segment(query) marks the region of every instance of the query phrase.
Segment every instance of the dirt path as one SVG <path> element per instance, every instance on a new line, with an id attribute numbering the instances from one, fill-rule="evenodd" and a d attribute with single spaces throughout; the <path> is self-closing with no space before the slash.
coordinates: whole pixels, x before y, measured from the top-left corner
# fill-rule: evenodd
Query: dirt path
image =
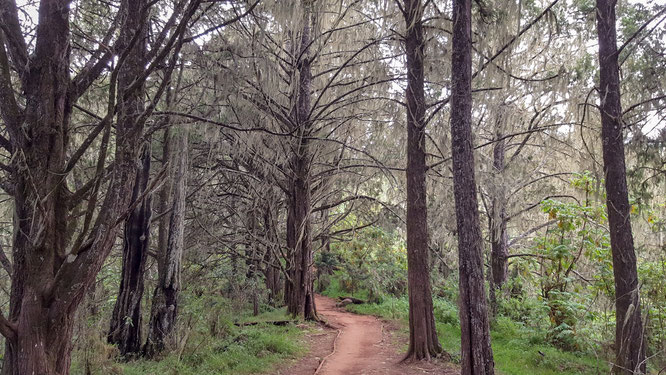
<path id="1" fill-rule="evenodd" d="M 319 295 L 316 300 L 318 313 L 331 325 L 340 331 L 335 347 L 335 352 L 326 359 L 318 375 L 361 374 L 386 363 L 386 357 L 382 352 L 385 347 L 382 323 L 376 317 L 356 315 L 335 307 L 335 301 Z"/>
<path id="2" fill-rule="evenodd" d="M 454 367 L 446 363 L 415 363 L 407 365 L 399 363 L 403 354 L 406 337 L 400 337 L 397 332 L 398 328 L 392 323 L 382 321 L 373 316 L 355 315 L 335 306 L 336 300 L 318 295 L 316 301 L 318 314 L 334 328 L 323 338 L 321 333 L 317 339 L 309 338 L 311 350 L 309 355 L 290 368 L 279 372 L 280 374 L 301 375 L 412 375 L 421 374 L 443 374 L 447 375 L 460 374 Z M 330 343 L 326 354 L 321 350 L 324 343 Z M 319 359 L 319 366 L 313 369 L 313 359 Z"/>

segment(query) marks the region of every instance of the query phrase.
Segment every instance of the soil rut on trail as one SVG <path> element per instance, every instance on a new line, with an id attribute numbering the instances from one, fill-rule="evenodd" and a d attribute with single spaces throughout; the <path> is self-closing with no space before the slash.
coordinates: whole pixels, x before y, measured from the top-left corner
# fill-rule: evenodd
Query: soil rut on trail
<path id="1" fill-rule="evenodd" d="M 335 351 L 331 347 L 324 358 L 316 375 L 396 375 L 439 374 L 451 375 L 460 373 L 447 364 L 418 362 L 410 364 L 400 364 L 407 338 L 401 337 L 398 343 L 395 339 L 396 329 L 395 325 L 389 322 L 383 322 L 375 317 L 354 314 L 335 306 L 336 301 L 330 298 L 316 295 L 316 305 L 319 316 L 340 332 L 335 340 Z M 298 364 L 282 374 L 299 375 L 311 375 L 315 372 L 311 367 L 303 366 L 304 363 L 311 362 L 312 358 L 305 358 Z M 321 351 L 310 355 L 321 355 Z"/>

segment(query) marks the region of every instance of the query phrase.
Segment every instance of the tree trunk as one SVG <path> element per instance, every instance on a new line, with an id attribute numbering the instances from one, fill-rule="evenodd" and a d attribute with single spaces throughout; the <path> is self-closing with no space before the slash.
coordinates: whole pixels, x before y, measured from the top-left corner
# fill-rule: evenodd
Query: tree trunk
<path id="1" fill-rule="evenodd" d="M 628 191 L 626 177 L 622 115 L 616 29 L 615 0 L 597 0 L 597 28 L 599 44 L 600 86 L 599 90 L 601 107 L 603 154 L 608 215 L 615 285 L 616 305 L 616 362 L 613 369 L 614 373 L 623 374 L 646 373 L 645 342 L 643 336 L 643 324 L 641 318 L 639 290 L 636 261 L 630 218 L 631 208 L 628 199 Z"/>
<path id="2" fill-rule="evenodd" d="M 297 244 L 296 243 L 296 229 L 294 223 L 294 216 L 293 214 L 294 210 L 293 206 L 295 205 L 292 190 L 286 194 L 287 207 L 286 208 L 287 212 L 286 225 L 286 245 L 288 253 L 286 258 L 286 270 L 284 288 L 283 295 L 284 293 L 284 304 L 289 306 L 293 287 L 292 270 L 295 266 L 295 256 Z"/>
<path id="3" fill-rule="evenodd" d="M 170 211 L 172 207 L 172 197 L 174 180 L 173 179 L 173 163 L 171 154 L 172 144 L 171 136 L 173 132 L 168 124 L 163 133 L 162 154 L 162 160 L 161 164 L 162 168 L 167 167 L 167 175 L 158 195 L 158 207 L 157 211 L 160 216 L 158 223 L 158 236 L 156 246 L 156 255 L 158 267 L 158 273 L 164 263 L 164 259 L 168 242 L 170 215 Z M 166 95 L 166 107 L 171 109 L 172 97 L 171 90 Z"/>
<path id="4" fill-rule="evenodd" d="M 12 161 L 15 205 L 13 251 L 14 263 L 9 320 L 0 319 L 3 333 L 7 338 L 2 373 L 6 375 L 40 374 L 69 374 L 73 323 L 76 311 L 86 291 L 94 281 L 116 238 L 116 220 L 129 205 L 131 181 L 135 173 L 138 148 L 144 122 L 132 121 L 129 114 L 135 102 L 121 100 L 118 104 L 118 123 L 116 135 L 115 163 L 107 192 L 96 219 L 87 214 L 85 222 L 93 227 L 84 227 L 79 236 L 83 241 L 71 241 L 78 223 L 70 217 L 70 193 L 64 178 L 68 173 L 68 156 L 70 116 L 78 93 L 73 89 L 76 85 L 70 78 L 69 1 L 40 1 L 34 51 L 28 58 L 29 64 L 17 62 L 24 71 L 21 77 L 26 102 L 25 111 L 20 121 L 7 123 L 13 148 L 17 151 Z M 127 48 L 132 35 L 145 25 L 146 12 L 141 10 L 142 2 L 124 2 L 120 8 L 130 14 L 123 25 L 119 43 L 121 48 Z M 118 75 L 119 91 L 135 80 L 137 69 L 144 69 L 141 54 L 143 39 L 134 45 Z M 88 214 L 95 206 L 95 199 L 90 197 Z M 3 114 L 7 114 L 6 101 L 0 103 Z M 103 140 L 100 153 L 105 157 L 106 147 Z M 2 12 L 2 21 L 11 14 Z"/>
<path id="5" fill-rule="evenodd" d="M 50 313 L 44 297 L 49 295 L 48 284 L 54 281 L 53 271 L 62 263 L 66 248 L 66 238 L 67 224 L 64 219 L 67 215 L 64 205 L 57 204 L 65 199 L 65 186 L 60 183 L 61 178 L 50 172 L 64 170 L 66 140 L 71 108 L 67 103 L 68 97 L 66 88 L 70 83 L 69 70 L 69 11 L 56 2 L 41 2 L 40 14 L 50 13 L 51 17 L 40 21 L 38 34 L 47 40 L 38 40 L 34 60 L 25 83 L 26 103 L 24 125 L 27 133 L 10 134 L 12 141 L 21 152 L 12 160 L 14 187 L 14 224 L 13 253 L 14 265 L 10 303 L 9 320 L 15 322 L 16 334 L 7 339 L 2 374 L 42 373 L 53 373 L 66 371 L 71 350 L 71 315 L 59 313 L 57 325 L 52 326 L 46 318 Z M 56 340 L 58 333 L 63 335 L 62 346 L 54 347 L 47 344 Z M 61 356 L 66 363 L 56 364 L 55 359 Z M 40 209 L 35 209 L 36 202 L 40 202 Z M 47 33 L 46 28 L 53 29 Z"/>
<path id="6" fill-rule="evenodd" d="M 119 291 L 111 319 L 108 342 L 117 346 L 122 356 L 132 356 L 138 354 L 141 349 L 141 326 L 142 322 L 141 305 L 144 289 L 144 275 L 149 243 L 151 208 L 151 198 L 147 197 L 134 210 L 126 220 L 124 235 L 122 272 Z M 132 202 L 136 201 L 147 188 L 150 177 L 151 146 L 149 140 L 143 144 L 142 157 L 142 168 L 137 171 L 132 194 Z"/>
<path id="7" fill-rule="evenodd" d="M 165 350 L 167 341 L 174 332 L 178 310 L 178 299 L 181 286 L 180 281 L 181 266 L 184 244 L 185 209 L 187 190 L 188 136 L 184 129 L 179 129 L 172 136 L 177 154 L 175 158 L 173 178 L 174 182 L 173 203 L 169 223 L 169 230 L 166 249 L 157 249 L 164 252 L 158 265 L 158 284 L 155 290 L 151 310 L 148 337 L 144 349 L 144 355 L 150 358 L 154 357 Z"/>
<path id="8" fill-rule="evenodd" d="M 308 52 L 311 41 L 311 31 L 310 27 L 311 17 L 310 5 L 304 4 L 303 23 L 298 51 L 295 55 L 298 59 L 295 64 L 298 70 L 298 86 L 295 94 L 297 99 L 291 115 L 298 136 L 292 148 L 292 157 L 290 163 L 292 177 L 290 182 L 291 188 L 289 196 L 287 240 L 289 249 L 292 253 L 289 274 L 289 280 L 286 290 L 286 299 L 288 311 L 292 315 L 301 317 L 307 320 L 317 320 L 314 293 L 314 279 L 312 273 L 313 256 L 311 234 L 311 160 L 310 147 L 307 137 L 311 136 L 310 132 L 312 124 L 309 118 L 311 102 L 311 59 Z"/>
<path id="9" fill-rule="evenodd" d="M 280 291 L 280 274 L 279 269 L 274 266 L 278 260 L 275 258 L 272 247 L 279 243 L 273 228 L 273 220 L 271 206 L 271 202 L 266 202 L 264 209 L 263 219 L 264 223 L 264 237 L 267 243 L 266 247 L 266 251 L 264 255 L 264 264 L 265 262 L 264 274 L 266 287 L 269 291 L 268 300 L 269 304 L 275 305 L 277 301 L 277 297 Z"/>
<path id="10" fill-rule="evenodd" d="M 292 163 L 292 169 L 297 177 L 293 184 L 292 193 L 288 215 L 292 218 L 288 221 L 291 225 L 288 231 L 293 253 L 290 275 L 291 280 L 287 298 L 288 313 L 309 320 L 317 320 L 314 296 L 314 281 L 312 273 L 313 256 L 311 238 L 310 210 L 311 206 L 309 174 L 309 161 L 296 154 Z M 302 140 L 301 149 L 303 155 L 307 155 L 307 142 Z"/>
<path id="11" fill-rule="evenodd" d="M 321 248 L 320 253 L 323 259 L 329 259 L 333 256 L 331 252 L 331 242 L 329 220 L 329 211 L 327 209 L 321 211 L 322 231 L 320 235 L 321 241 Z M 330 284 L 329 276 L 333 274 L 333 270 L 329 265 L 323 268 L 317 268 L 316 273 L 317 289 L 317 293 L 322 293 L 327 289 Z"/>
<path id="12" fill-rule="evenodd" d="M 264 261 L 268 262 L 264 272 L 266 287 L 269 292 L 268 299 L 268 303 L 273 306 L 275 306 L 277 301 L 277 297 L 279 294 L 281 288 L 280 283 L 280 275 L 279 270 L 271 265 L 276 261 L 271 252 L 270 251 Z"/>
<path id="13" fill-rule="evenodd" d="M 489 330 L 489 320 L 486 301 L 484 281 L 482 244 L 475 179 L 474 158 L 472 143 L 471 118 L 472 105 L 471 86 L 472 77 L 471 70 L 471 0 L 453 0 L 453 33 L 451 114 L 452 152 L 454 192 L 456 211 L 459 255 L 460 322 L 461 326 L 461 371 L 462 375 L 494 374 L 494 365 Z"/>
<path id="14" fill-rule="evenodd" d="M 246 238 L 245 253 L 247 270 L 246 277 L 246 286 L 248 281 L 250 281 L 250 291 L 253 308 L 253 316 L 259 315 L 259 303 L 258 276 L 260 264 L 258 248 L 259 244 L 255 239 L 258 237 L 257 229 L 258 225 L 255 208 L 254 207 L 250 207 L 247 213 L 247 218 L 246 229 L 247 233 Z"/>
<path id="15" fill-rule="evenodd" d="M 16 328 L 17 335 L 16 340 L 9 345 L 11 352 L 6 355 L 3 364 L 3 373 L 15 375 L 30 374 L 68 374 L 71 361 L 72 342 L 71 342 L 74 316 L 62 315 L 57 322 L 50 319 L 44 319 L 45 313 L 50 315 L 48 308 L 44 306 L 40 300 L 40 292 L 27 287 L 23 291 L 24 298 L 21 308 L 21 313 Z"/>
<path id="16" fill-rule="evenodd" d="M 442 350 L 438 340 L 433 312 L 430 278 L 426 196 L 425 129 L 425 105 L 423 57 L 424 41 L 422 21 L 423 7 L 420 0 L 405 0 L 405 20 L 407 27 L 405 42 L 407 58 L 407 76 L 408 84 L 406 92 L 407 106 L 407 167 L 406 171 L 407 187 L 407 246 L 410 342 L 405 360 L 427 360 L 438 355 Z"/>
<path id="17" fill-rule="evenodd" d="M 493 171 L 495 183 L 493 189 L 489 222 L 491 242 L 490 294 L 491 310 L 492 317 L 496 316 L 497 310 L 497 294 L 499 294 L 503 285 L 507 278 L 508 268 L 508 237 L 506 229 L 507 224 L 506 211 L 506 200 L 505 187 L 502 181 L 502 178 L 505 165 L 505 142 L 499 123 L 495 138 L 496 140 L 493 151 Z"/>

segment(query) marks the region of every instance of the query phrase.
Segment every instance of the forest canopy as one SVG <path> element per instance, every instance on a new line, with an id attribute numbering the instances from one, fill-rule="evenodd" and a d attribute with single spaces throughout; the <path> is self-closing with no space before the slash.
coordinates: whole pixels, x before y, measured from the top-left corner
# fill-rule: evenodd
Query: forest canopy
<path id="1" fill-rule="evenodd" d="M 46 374 L 306 374 L 410 374 L 420 365 L 441 374 L 661 374 L 666 366 L 666 3 L 662 0 L 25 0 L 0 0 L 0 333 L 3 375 Z M 337 347 L 357 342 L 356 357 L 341 359 Z M 362 355 L 363 347 L 384 348 Z"/>

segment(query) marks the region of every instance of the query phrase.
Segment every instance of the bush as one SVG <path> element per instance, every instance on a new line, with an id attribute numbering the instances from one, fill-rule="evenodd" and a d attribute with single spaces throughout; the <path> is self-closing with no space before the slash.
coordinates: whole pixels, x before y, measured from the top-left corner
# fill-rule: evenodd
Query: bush
<path id="1" fill-rule="evenodd" d="M 457 307 L 454 304 L 447 300 L 439 298 L 435 298 L 433 302 L 433 310 L 436 321 L 442 323 L 455 325 L 459 325 L 459 316 Z"/>

